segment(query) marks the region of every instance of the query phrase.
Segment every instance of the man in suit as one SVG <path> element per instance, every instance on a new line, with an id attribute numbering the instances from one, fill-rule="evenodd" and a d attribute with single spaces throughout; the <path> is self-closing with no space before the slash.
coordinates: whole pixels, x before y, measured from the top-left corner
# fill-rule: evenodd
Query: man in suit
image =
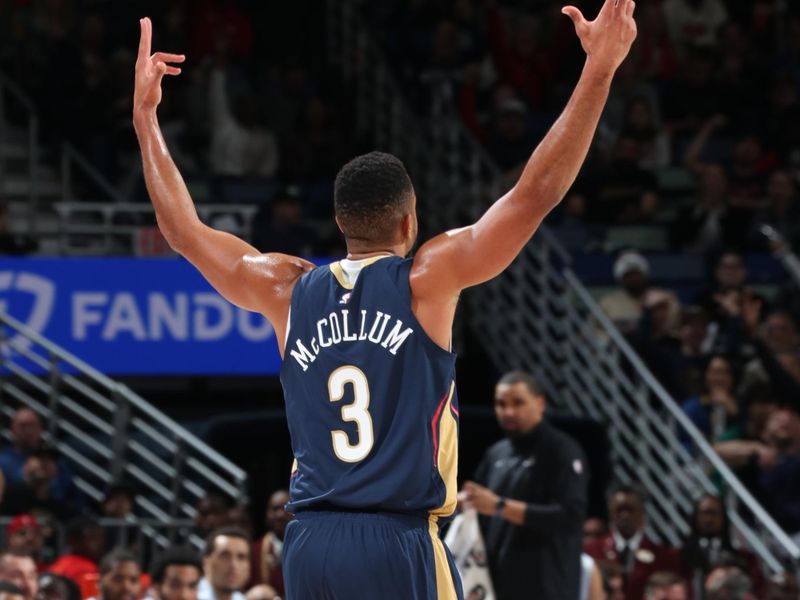
<path id="1" fill-rule="evenodd" d="M 598 561 L 617 563 L 622 567 L 625 575 L 625 600 L 642 600 L 648 578 L 656 572 L 680 572 L 680 558 L 676 549 L 659 545 L 648 538 L 644 531 L 645 523 L 645 502 L 643 493 L 633 486 L 620 486 L 613 491 L 609 500 L 609 518 L 611 526 L 610 533 L 601 538 L 588 541 L 585 545 L 584 551 Z"/>

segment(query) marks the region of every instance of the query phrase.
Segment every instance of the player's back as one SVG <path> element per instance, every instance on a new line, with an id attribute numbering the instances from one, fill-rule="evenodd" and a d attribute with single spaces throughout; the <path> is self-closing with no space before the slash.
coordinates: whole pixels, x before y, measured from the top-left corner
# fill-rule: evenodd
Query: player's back
<path id="1" fill-rule="evenodd" d="M 433 343 L 412 314 L 409 279 L 411 261 L 393 255 L 356 261 L 344 261 L 312 270 L 300 279 L 293 293 L 281 378 L 296 465 L 292 476 L 290 510 L 334 509 L 412 514 L 450 515 L 455 507 L 457 451 L 457 407 L 454 389 L 455 356 Z"/>

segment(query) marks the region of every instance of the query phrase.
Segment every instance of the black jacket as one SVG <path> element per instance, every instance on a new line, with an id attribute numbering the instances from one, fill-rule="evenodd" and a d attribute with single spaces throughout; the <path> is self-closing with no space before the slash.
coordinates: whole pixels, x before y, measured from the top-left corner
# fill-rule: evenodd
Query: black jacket
<path id="1" fill-rule="evenodd" d="M 501 440 L 487 451 L 476 472 L 476 481 L 508 499 L 524 501 L 528 504 L 524 526 L 517 526 L 498 517 L 481 517 L 481 527 L 485 542 L 493 584 L 498 600 L 576 600 L 579 595 L 581 573 L 582 525 L 585 517 L 587 501 L 588 467 L 583 451 L 573 439 L 544 421 L 520 438 Z"/>

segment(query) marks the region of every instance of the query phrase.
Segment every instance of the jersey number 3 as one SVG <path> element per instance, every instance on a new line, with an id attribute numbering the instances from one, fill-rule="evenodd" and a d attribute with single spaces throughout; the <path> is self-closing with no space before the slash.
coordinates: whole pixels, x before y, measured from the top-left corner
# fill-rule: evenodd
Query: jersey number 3
<path id="1" fill-rule="evenodd" d="M 341 430 L 331 431 L 334 452 L 340 460 L 350 463 L 358 462 L 364 459 L 369 453 L 374 443 L 373 426 L 371 415 L 368 411 L 370 400 L 370 394 L 367 378 L 361 370 L 354 366 L 344 366 L 333 371 L 328 380 L 328 388 L 331 402 L 341 401 L 344 395 L 346 384 L 352 384 L 354 401 L 342 407 L 341 414 L 344 421 L 356 423 L 358 439 L 356 444 L 351 444 L 347 433 Z"/>

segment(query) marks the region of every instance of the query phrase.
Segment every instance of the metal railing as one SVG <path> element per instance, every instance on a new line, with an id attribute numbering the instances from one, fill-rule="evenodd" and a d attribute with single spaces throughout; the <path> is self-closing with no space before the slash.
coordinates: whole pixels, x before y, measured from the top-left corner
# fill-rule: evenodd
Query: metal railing
<path id="1" fill-rule="evenodd" d="M 177 519 L 166 522 L 156 519 L 150 519 L 132 516 L 125 518 L 99 518 L 94 522 L 105 530 L 107 547 L 121 547 L 130 549 L 145 569 L 149 560 L 160 551 L 177 544 L 189 544 L 202 551 L 203 540 L 194 533 L 196 529 L 194 521 L 190 519 Z M 64 554 L 68 550 L 66 542 L 66 525 L 57 521 L 44 520 L 38 517 L 39 524 L 44 526 L 47 534 L 42 550 L 41 562 L 47 563 Z M 0 517 L 0 545 L 4 548 L 8 547 L 7 527 L 16 517 Z"/>
<path id="2" fill-rule="evenodd" d="M 247 501 L 247 478 L 246 473 L 124 385 L 109 378 L 46 339 L 4 312 L 0 310 L 0 414 L 11 416 L 17 406 L 26 406 L 38 413 L 46 424 L 48 441 L 76 467 L 75 484 L 89 499 L 100 502 L 109 483 L 122 479 L 132 482 L 140 492 L 137 496 L 137 511 L 142 517 L 163 522 L 195 518 L 197 501 L 211 491 L 219 492 L 241 504 Z"/>
<path id="3" fill-rule="evenodd" d="M 511 267 L 500 278 L 465 293 L 463 302 L 469 306 L 470 321 L 467 325 L 476 331 L 499 370 L 523 368 L 535 371 L 556 406 L 577 415 L 590 417 L 608 426 L 614 457 L 614 473 L 619 482 L 643 484 L 649 494 L 649 531 L 657 540 L 678 546 L 689 531 L 693 504 L 700 494 L 717 492 L 716 477 L 728 491 L 728 516 L 741 541 L 759 556 L 770 572 L 783 572 L 785 562 L 800 566 L 800 550 L 727 467 L 602 312 L 570 268 L 570 258 L 546 226 L 541 228 Z M 497 167 L 461 122 L 453 105 L 453 82 L 445 77 L 432 92 L 431 114 L 423 120 L 408 107 L 387 63 L 362 22 L 358 0 L 328 0 L 329 58 L 356 90 L 357 112 L 363 132 L 372 133 L 377 147 L 397 148 L 412 172 L 425 216 L 439 231 L 473 222 L 508 185 Z M 678 439 L 678 426 L 684 429 L 697 447 L 700 459 L 690 455 Z"/>
<path id="4" fill-rule="evenodd" d="M 77 202 L 58 202 L 54 207 L 59 216 L 59 245 L 62 250 L 69 250 L 70 255 L 80 254 L 107 255 L 121 251 L 125 253 L 135 251 L 135 243 L 139 234 L 156 226 L 155 215 L 151 205 L 119 202 L 109 203 Z M 201 220 L 207 223 L 220 216 L 231 216 L 226 231 L 245 239 L 251 238 L 253 221 L 259 209 L 257 205 L 237 204 L 197 204 L 196 209 Z"/>
<path id="5" fill-rule="evenodd" d="M 26 171 L 28 196 L 27 201 L 26 220 L 29 235 L 36 236 L 36 213 L 38 205 L 38 169 L 40 153 L 39 136 L 39 118 L 32 101 L 26 93 L 14 82 L 0 70 L 0 144 L 9 139 L 10 127 L 7 116 L 8 105 L 9 101 L 14 102 L 26 113 L 26 146 L 27 150 Z M 0 197 L 5 197 L 6 191 L 7 172 L 5 155 L 0 155 Z M 0 152 L 5 149 L 0 145 Z"/>

